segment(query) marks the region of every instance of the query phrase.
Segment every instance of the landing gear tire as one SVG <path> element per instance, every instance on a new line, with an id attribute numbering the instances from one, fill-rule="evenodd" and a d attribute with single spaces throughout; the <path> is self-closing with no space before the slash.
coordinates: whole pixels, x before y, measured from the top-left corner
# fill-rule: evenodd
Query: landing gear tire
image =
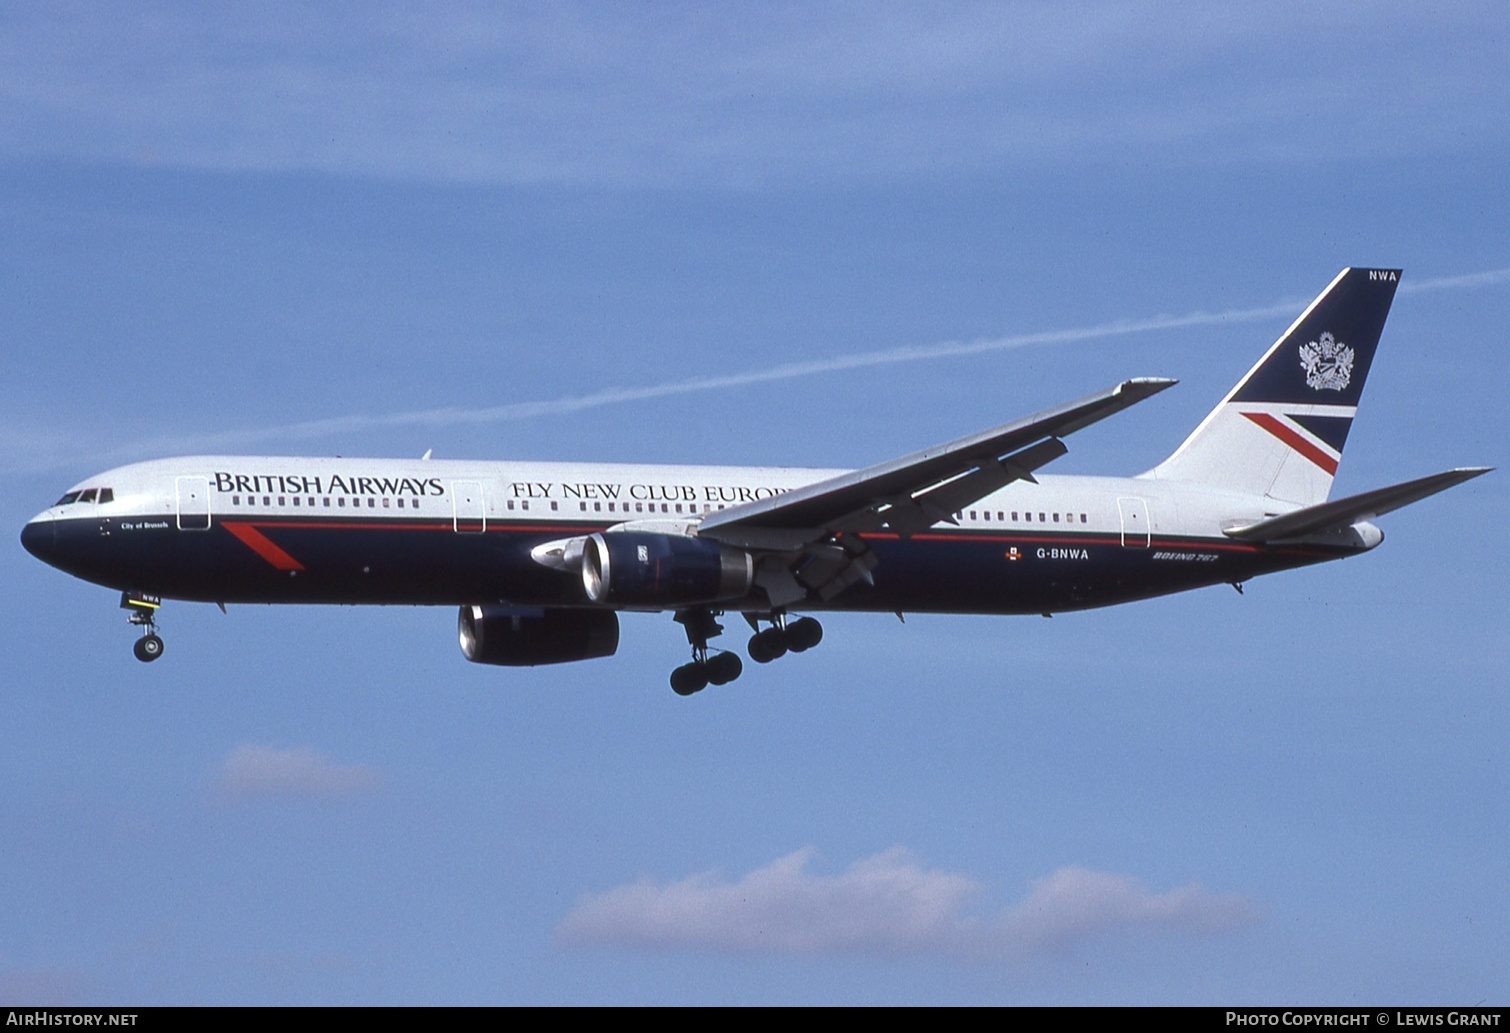
<path id="1" fill-rule="evenodd" d="M 804 617 L 787 625 L 785 637 L 788 648 L 793 652 L 803 652 L 819 644 L 823 636 L 823 627 L 815 618 Z"/>
<path id="2" fill-rule="evenodd" d="M 133 652 L 137 659 L 143 662 L 151 662 L 157 659 L 162 655 L 164 648 L 163 640 L 155 634 L 149 634 L 139 638 L 133 647 Z"/>
<path id="3" fill-rule="evenodd" d="M 675 668 L 670 677 L 670 683 L 674 692 L 681 696 L 689 696 L 705 688 L 710 681 L 706 665 L 694 662 Z"/>
<path id="4" fill-rule="evenodd" d="M 785 634 L 781 628 L 772 627 L 759 632 L 750 639 L 748 649 L 751 659 L 759 663 L 768 663 L 786 654 L 789 648 Z"/>
<path id="5" fill-rule="evenodd" d="M 715 685 L 722 685 L 731 682 L 739 677 L 742 672 L 743 666 L 742 662 L 737 654 L 732 652 L 722 652 L 708 658 L 704 666 L 706 671 L 708 683 Z"/>

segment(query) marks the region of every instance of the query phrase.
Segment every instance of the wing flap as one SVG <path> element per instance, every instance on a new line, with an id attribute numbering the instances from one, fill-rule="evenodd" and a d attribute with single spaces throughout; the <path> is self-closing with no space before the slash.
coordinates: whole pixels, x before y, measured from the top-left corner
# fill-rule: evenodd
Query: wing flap
<path id="1" fill-rule="evenodd" d="M 1252 524 L 1224 531 L 1225 535 L 1242 540 L 1263 542 L 1293 538 L 1347 528 L 1361 520 L 1369 520 L 1430 496 L 1490 471 L 1490 466 L 1455 469 L 1348 497 L 1311 506 Z"/>

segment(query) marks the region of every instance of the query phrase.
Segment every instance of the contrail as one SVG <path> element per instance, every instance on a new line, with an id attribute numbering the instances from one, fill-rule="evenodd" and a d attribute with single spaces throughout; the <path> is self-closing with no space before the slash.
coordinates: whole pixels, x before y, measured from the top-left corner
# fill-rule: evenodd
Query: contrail
<path id="1" fill-rule="evenodd" d="M 1510 267 L 1451 277 L 1441 277 L 1415 282 L 1403 280 L 1397 290 L 1401 293 L 1417 293 L 1437 290 L 1466 288 L 1499 284 L 1510 281 Z"/>
<path id="2" fill-rule="evenodd" d="M 1037 346 L 1079 343 L 1149 332 L 1255 321 L 1294 314 L 1303 302 L 1288 301 L 1261 307 L 1147 317 L 1058 330 L 900 347 L 783 364 L 756 370 L 684 379 L 643 386 L 612 387 L 585 394 L 479 408 L 440 408 L 381 414 L 357 414 L 258 428 L 208 434 L 163 436 L 88 455 L 95 463 L 150 454 L 204 452 L 241 449 L 272 442 L 308 441 L 346 433 L 390 427 L 440 427 L 487 424 L 566 414 L 624 403 L 754 385 L 880 366 L 929 361 Z M 1400 291 L 1412 293 L 1477 287 L 1510 282 L 1510 267 L 1482 272 L 1400 284 Z M 53 469 L 74 461 L 55 454 L 51 457 L 33 456 L 27 470 Z M 6 472 L 22 472 L 15 465 Z"/>

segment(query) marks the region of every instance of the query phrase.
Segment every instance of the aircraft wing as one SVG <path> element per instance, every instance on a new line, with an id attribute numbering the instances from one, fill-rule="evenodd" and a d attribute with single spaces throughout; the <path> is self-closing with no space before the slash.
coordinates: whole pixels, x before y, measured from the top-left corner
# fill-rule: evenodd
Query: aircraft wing
<path id="1" fill-rule="evenodd" d="M 1361 520 L 1367 520 L 1420 500 L 1490 471 L 1488 466 L 1455 469 L 1348 497 L 1315 505 L 1245 526 L 1226 530 L 1225 535 L 1243 540 L 1260 542 L 1301 537 L 1312 534 L 1344 529 Z"/>
<path id="2" fill-rule="evenodd" d="M 905 536 L 944 521 L 953 522 L 952 513 L 1017 479 L 1033 480 L 1031 472 L 1068 451 L 1059 438 L 1098 421 L 1175 384 L 1175 380 L 1146 378 L 1129 380 L 1103 392 L 1009 423 L 873 466 L 765 499 L 734 506 L 702 518 L 698 535 L 753 548 L 792 546 L 836 533 L 888 529 Z"/>
<path id="3" fill-rule="evenodd" d="M 1135 404 L 1177 383 L 1168 379 L 1144 378 L 1125 381 L 1103 392 L 1022 419 L 774 497 L 734 506 L 703 517 L 697 535 L 748 549 L 803 554 L 800 588 L 787 563 L 764 563 L 760 582 L 774 600 L 799 598 L 812 588 L 828 599 L 856 580 L 868 580 L 876 561 L 856 533 L 886 529 L 905 537 L 942 522 L 954 523 L 953 513 L 1017 479 L 1033 480 L 1032 472 L 1068 451 L 1060 438 Z"/>

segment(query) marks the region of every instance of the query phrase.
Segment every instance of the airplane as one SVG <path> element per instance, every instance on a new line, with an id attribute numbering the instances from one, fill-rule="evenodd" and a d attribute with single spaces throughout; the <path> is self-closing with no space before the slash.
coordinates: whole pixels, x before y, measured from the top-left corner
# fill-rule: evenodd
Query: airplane
<path id="1" fill-rule="evenodd" d="M 1241 586 L 1254 576 L 1366 553 L 1384 538 L 1369 520 L 1488 472 L 1486 467 L 1458 468 L 1331 501 L 1329 492 L 1398 283 L 1399 269 L 1347 268 L 1340 273 L 1167 459 L 1137 477 L 1051 476 L 1037 471 L 1068 451 L 1063 438 L 1169 388 L 1175 380 L 1141 377 L 1028 417 L 860 470 L 514 462 L 199 455 L 131 464 L 85 479 L 27 524 L 20 539 L 33 556 L 78 577 L 119 591 L 130 622 L 141 629 L 134 655 L 151 662 L 164 652 L 155 617 L 163 599 L 227 603 L 456 605 L 460 648 L 468 661 L 501 666 L 533 666 L 608 657 L 618 649 L 620 611 L 670 611 L 685 631 L 692 658 L 671 672 L 671 687 L 684 697 L 741 676 L 740 655 L 712 646 L 725 614 L 740 614 L 751 627 L 747 655 L 758 664 L 813 648 L 824 635 L 814 611 L 1046 614 L 1100 607 L 1213 585 Z"/>

